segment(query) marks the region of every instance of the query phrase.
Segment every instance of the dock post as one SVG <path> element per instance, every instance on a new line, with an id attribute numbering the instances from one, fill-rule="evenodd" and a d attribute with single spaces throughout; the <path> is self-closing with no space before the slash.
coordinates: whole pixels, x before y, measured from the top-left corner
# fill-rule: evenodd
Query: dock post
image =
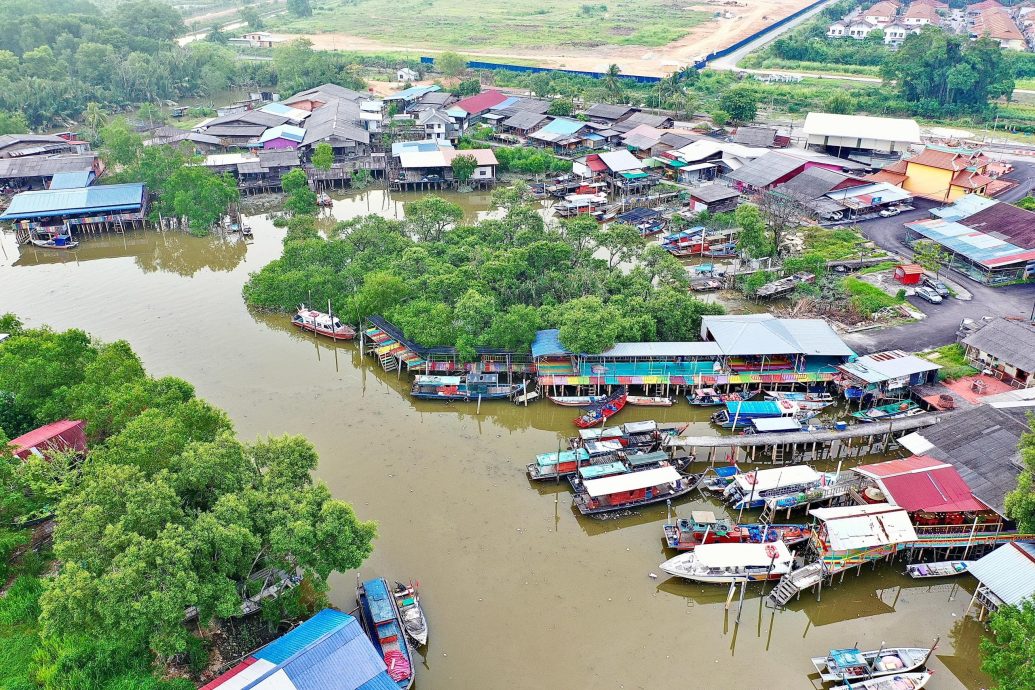
<path id="1" fill-rule="evenodd" d="M 731 581 L 730 587 L 724 609 L 728 611 L 729 608 L 736 589 L 736 583 Z"/>
<path id="2" fill-rule="evenodd" d="M 742 613 L 744 602 L 746 590 L 747 581 L 746 579 L 742 581 L 738 607 L 738 612 L 735 624 L 739 624 L 739 621 Z"/>

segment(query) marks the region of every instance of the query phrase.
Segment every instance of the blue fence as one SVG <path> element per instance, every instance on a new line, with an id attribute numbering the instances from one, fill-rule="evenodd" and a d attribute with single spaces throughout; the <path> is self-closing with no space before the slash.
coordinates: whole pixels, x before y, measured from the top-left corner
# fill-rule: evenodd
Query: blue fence
<path id="1" fill-rule="evenodd" d="M 725 57 L 773 31 L 828 2 L 830 0 L 817 0 L 798 11 L 781 19 L 729 46 L 718 51 L 710 53 L 700 60 L 690 66 L 698 70 L 705 68 L 709 62 Z M 469 61 L 466 66 L 471 69 L 500 70 L 524 73 L 539 73 L 550 72 L 599 79 L 604 77 L 605 73 L 589 71 L 570 70 L 478 61 Z M 645 84 L 658 83 L 662 78 L 652 76 L 621 74 L 619 78 Z M 434 57 L 421 56 L 420 61 L 424 64 L 434 64 Z"/>

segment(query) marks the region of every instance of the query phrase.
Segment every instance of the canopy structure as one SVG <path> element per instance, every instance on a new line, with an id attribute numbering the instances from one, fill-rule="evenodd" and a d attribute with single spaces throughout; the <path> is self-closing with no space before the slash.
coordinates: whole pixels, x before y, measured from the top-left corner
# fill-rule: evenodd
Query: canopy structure
<path id="1" fill-rule="evenodd" d="M 856 467 L 855 472 L 874 481 L 891 503 L 911 512 L 921 511 L 935 513 L 986 511 L 990 508 L 974 497 L 970 488 L 956 469 L 949 463 L 924 455 Z"/>
<path id="2" fill-rule="evenodd" d="M 667 466 L 659 468 L 628 473 L 584 482 L 584 486 L 587 493 L 593 498 L 617 493 L 633 491 L 666 484 L 674 483 L 680 479 L 682 475 L 673 467 Z"/>
<path id="3" fill-rule="evenodd" d="M 757 494 L 769 490 L 782 487 L 802 484 L 819 483 L 824 476 L 807 465 L 796 465 L 787 467 L 766 469 L 737 474 L 734 479 L 745 494 L 749 494 L 753 491 Z"/>
<path id="4" fill-rule="evenodd" d="M 761 418 L 752 420 L 752 425 L 760 432 L 801 431 L 801 422 L 794 418 L 777 417 L 775 418 Z"/>
<path id="5" fill-rule="evenodd" d="M 704 566 L 711 568 L 725 568 L 751 566 L 764 566 L 774 561 L 773 553 L 775 556 L 775 562 L 783 562 L 791 559 L 791 555 L 783 541 L 776 541 L 764 544 L 758 543 L 736 543 L 704 544 L 697 546 L 695 550 L 696 560 Z"/>
<path id="6" fill-rule="evenodd" d="M 589 451 L 584 448 L 575 450 L 537 454 L 537 464 L 540 466 L 552 466 L 558 464 L 580 461 L 588 461 L 590 456 Z"/>
<path id="7" fill-rule="evenodd" d="M 879 504 L 812 509 L 809 513 L 822 522 L 826 532 L 826 539 L 831 551 L 840 552 L 900 544 L 917 540 L 917 536 L 906 510 L 890 504 Z"/>

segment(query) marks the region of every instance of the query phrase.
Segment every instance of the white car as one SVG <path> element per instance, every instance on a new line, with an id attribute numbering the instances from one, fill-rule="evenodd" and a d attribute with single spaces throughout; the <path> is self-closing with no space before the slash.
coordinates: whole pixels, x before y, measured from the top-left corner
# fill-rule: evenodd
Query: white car
<path id="1" fill-rule="evenodd" d="M 892 208 L 887 208 L 880 211 L 879 215 L 886 218 L 895 216 L 901 213 L 901 210 L 897 208 L 891 207 Z"/>

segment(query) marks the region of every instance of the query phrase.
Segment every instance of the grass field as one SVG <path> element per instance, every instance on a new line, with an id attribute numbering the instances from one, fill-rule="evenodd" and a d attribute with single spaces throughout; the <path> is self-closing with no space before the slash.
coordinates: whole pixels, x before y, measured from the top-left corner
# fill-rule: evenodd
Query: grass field
<path id="1" fill-rule="evenodd" d="M 278 31 L 301 33 L 336 32 L 377 39 L 385 42 L 460 50 L 477 50 L 489 48 L 529 48 L 565 45 L 591 47 L 610 45 L 662 46 L 685 36 L 690 29 L 710 19 L 709 12 L 686 8 L 689 3 L 672 0 L 622 0 L 618 2 L 589 3 L 578 0 L 552 0 L 548 4 L 531 0 L 483 0 L 477 4 L 454 0 L 398 0 L 388 3 L 375 0 L 336 0 L 332 2 L 314 2 L 314 16 L 304 19 L 284 19 L 272 26 Z"/>

